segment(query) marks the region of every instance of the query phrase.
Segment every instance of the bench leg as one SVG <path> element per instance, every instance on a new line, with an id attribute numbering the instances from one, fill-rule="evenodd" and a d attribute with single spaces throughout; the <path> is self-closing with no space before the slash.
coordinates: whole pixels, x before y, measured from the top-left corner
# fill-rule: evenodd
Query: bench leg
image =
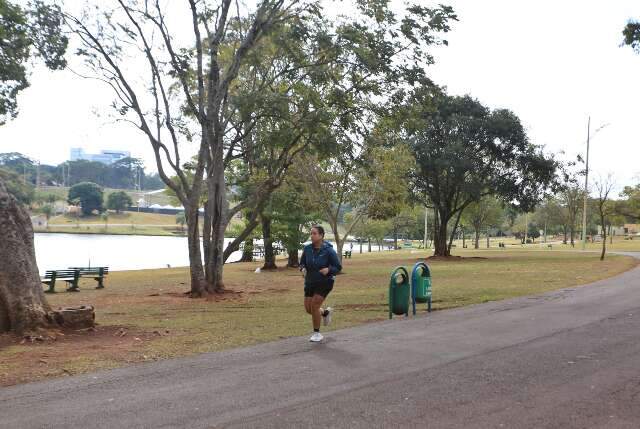
<path id="1" fill-rule="evenodd" d="M 53 294 L 51 293 L 56 293 L 55 288 L 55 281 L 53 281 L 44 284 L 48 284 L 49 288 L 50 289 L 45 290 L 44 293 Z"/>
<path id="2" fill-rule="evenodd" d="M 77 282 L 73 281 L 67 281 L 68 285 L 67 292 L 79 292 L 79 290 Z"/>
<path id="3" fill-rule="evenodd" d="M 103 289 L 104 287 L 104 282 L 103 284 L 104 279 L 102 277 L 97 279 L 98 284 L 96 288 L 97 289 Z"/>

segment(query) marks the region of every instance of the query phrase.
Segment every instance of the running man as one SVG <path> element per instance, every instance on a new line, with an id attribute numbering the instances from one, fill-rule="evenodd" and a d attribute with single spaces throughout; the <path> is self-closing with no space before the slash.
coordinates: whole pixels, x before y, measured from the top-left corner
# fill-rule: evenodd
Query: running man
<path id="1" fill-rule="evenodd" d="M 325 232 L 323 226 L 312 226 L 311 231 L 311 244 L 304 247 L 300 263 L 300 268 L 305 278 L 304 289 L 304 305 L 307 313 L 311 314 L 314 332 L 310 339 L 311 342 L 319 342 L 324 339 L 320 331 L 320 326 L 322 321 L 326 327 L 331 323 L 332 307 L 322 308 L 323 302 L 331 291 L 335 281 L 335 275 L 341 271 L 342 267 L 335 251 L 330 243 L 324 241 Z"/>

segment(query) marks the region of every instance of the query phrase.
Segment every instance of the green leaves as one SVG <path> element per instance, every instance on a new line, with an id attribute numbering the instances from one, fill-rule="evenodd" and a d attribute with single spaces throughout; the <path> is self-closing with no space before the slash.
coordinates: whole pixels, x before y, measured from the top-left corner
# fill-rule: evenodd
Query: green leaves
<path id="1" fill-rule="evenodd" d="M 62 16 L 59 7 L 55 5 L 49 5 L 39 0 L 29 2 L 25 7 L 21 7 L 8 0 L 0 0 L 0 125 L 4 124 L 8 117 L 13 118 L 18 114 L 17 97 L 18 93 L 29 86 L 27 75 L 27 65 L 32 56 L 40 57 L 48 68 L 55 70 L 64 68 L 66 64 L 64 56 L 68 43 L 68 39 L 61 30 Z"/>
<path id="2" fill-rule="evenodd" d="M 636 53 L 640 53 L 640 22 L 634 21 L 629 21 L 625 27 L 622 32 L 623 36 L 623 44 L 632 47 Z"/>
<path id="3" fill-rule="evenodd" d="M 416 189 L 430 198 L 434 204 L 447 206 L 454 213 L 473 201 L 478 201 L 484 194 L 500 195 L 504 200 L 518 204 L 523 209 L 531 208 L 544 197 L 544 190 L 554 182 L 557 164 L 552 157 L 543 154 L 541 148 L 530 143 L 519 120 L 512 112 L 503 109 L 492 111 L 470 97 L 451 97 L 444 94 L 439 94 L 429 98 L 417 97 L 414 103 L 410 103 L 402 116 L 406 118 L 405 131 L 415 154 L 418 167 L 413 178 Z"/>
<path id="4" fill-rule="evenodd" d="M 69 189 L 68 198 L 69 203 L 73 204 L 77 201 L 79 201 L 82 207 L 82 211 L 84 215 L 91 215 L 94 210 L 102 213 L 103 207 L 103 191 L 101 187 L 94 183 L 90 182 L 82 182 L 73 186 Z"/>

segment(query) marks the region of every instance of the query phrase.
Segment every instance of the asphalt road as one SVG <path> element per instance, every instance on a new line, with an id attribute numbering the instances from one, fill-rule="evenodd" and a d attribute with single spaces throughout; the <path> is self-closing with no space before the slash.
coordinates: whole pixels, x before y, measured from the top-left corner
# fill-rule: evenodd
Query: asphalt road
<path id="1" fill-rule="evenodd" d="M 309 344 L 306 338 L 292 338 L 253 347 L 153 363 L 74 377 L 0 389 L 0 428 L 133 428 L 257 427 L 261 428 L 316 427 L 372 428 L 376 427 L 469 428 L 640 428 L 640 267 L 610 280 L 546 294 L 440 312 L 409 320 L 396 320 L 328 333 L 325 344 Z"/>

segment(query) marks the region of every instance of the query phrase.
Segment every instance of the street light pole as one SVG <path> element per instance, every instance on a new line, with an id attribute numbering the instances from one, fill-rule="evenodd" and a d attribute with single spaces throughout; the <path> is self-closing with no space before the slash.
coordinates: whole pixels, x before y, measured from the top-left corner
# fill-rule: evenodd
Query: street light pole
<path id="1" fill-rule="evenodd" d="M 590 115 L 588 121 L 587 146 L 586 158 L 585 181 L 584 189 L 583 208 L 582 231 L 582 251 L 586 250 L 586 227 L 587 209 L 588 187 L 589 161 L 590 137 Z"/>
<path id="2" fill-rule="evenodd" d="M 590 115 L 588 121 L 587 146 L 586 158 L 585 179 L 583 209 L 582 236 L 582 250 L 586 250 L 586 228 L 587 210 L 588 188 L 589 163 L 590 141 Z M 594 130 L 594 135 L 610 124 L 606 123 Z"/>

